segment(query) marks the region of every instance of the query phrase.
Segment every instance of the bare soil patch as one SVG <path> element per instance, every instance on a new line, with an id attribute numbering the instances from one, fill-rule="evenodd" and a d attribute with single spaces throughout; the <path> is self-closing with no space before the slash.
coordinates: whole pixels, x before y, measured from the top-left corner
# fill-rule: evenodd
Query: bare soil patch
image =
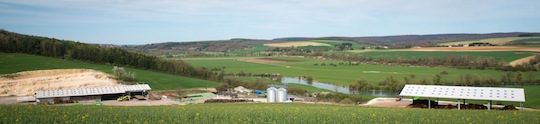
<path id="1" fill-rule="evenodd" d="M 73 88 L 90 87 L 96 87 L 111 86 L 118 85 L 118 82 L 110 76 L 102 72 L 97 71 L 89 69 L 54 69 L 52 70 L 45 70 L 27 71 L 6 75 L 0 77 L 0 96 L 28 96 L 33 95 L 36 91 L 43 90 L 52 90 L 68 88 L 69 89 Z"/>
<path id="2" fill-rule="evenodd" d="M 305 42 L 292 42 L 278 43 L 274 43 L 264 44 L 264 46 L 275 47 L 294 47 L 311 46 L 330 46 L 329 44 L 314 42 L 307 42 L 303 41 Z"/>
<path id="3" fill-rule="evenodd" d="M 408 106 L 410 104 L 412 104 L 412 100 L 410 99 L 404 99 L 400 101 L 396 101 L 396 98 L 375 98 L 364 104 L 362 105 L 366 106 L 381 107 L 398 108 L 404 108 Z"/>
<path id="4" fill-rule="evenodd" d="M 540 48 L 531 47 L 527 47 L 509 46 L 486 46 L 484 47 L 429 47 L 415 48 L 405 49 L 405 51 L 529 51 L 540 52 Z"/>

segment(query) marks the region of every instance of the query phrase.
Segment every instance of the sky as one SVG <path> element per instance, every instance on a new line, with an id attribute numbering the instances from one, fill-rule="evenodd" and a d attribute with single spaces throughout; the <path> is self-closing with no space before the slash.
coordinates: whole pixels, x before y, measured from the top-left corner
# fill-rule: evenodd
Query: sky
<path id="1" fill-rule="evenodd" d="M 523 32 L 540 32 L 540 0 L 0 0 L 0 29 L 26 34 L 58 38 L 89 43 L 114 44 L 143 44 L 165 42 L 174 42 L 212 40 L 220 40 L 236 38 L 270 39 L 284 37 L 313 37 L 336 36 L 376 36 L 422 34 L 463 33 Z"/>

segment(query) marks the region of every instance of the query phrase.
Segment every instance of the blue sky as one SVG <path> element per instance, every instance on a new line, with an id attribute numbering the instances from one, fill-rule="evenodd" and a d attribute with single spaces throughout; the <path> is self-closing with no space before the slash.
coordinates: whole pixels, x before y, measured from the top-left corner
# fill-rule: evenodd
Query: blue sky
<path id="1" fill-rule="evenodd" d="M 283 37 L 359 36 L 373 36 L 419 34 L 464 33 L 521 32 L 540 32 L 540 0 L 0 0 L 0 28 L 15 32 L 92 43 L 123 44 L 141 44 L 173 41 L 177 42 L 186 41 L 213 40 L 236 38 L 246 38 L 269 39 Z"/>

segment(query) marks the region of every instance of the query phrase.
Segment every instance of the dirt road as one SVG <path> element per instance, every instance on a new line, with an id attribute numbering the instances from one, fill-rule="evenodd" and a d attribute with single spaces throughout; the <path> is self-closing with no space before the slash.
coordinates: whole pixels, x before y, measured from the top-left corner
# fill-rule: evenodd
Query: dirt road
<path id="1" fill-rule="evenodd" d="M 523 58 L 516 60 L 513 61 L 509 63 L 509 65 L 514 66 L 523 64 L 531 62 L 529 61 L 533 59 L 534 59 L 536 55 L 532 55 L 534 56 L 531 56 Z"/>

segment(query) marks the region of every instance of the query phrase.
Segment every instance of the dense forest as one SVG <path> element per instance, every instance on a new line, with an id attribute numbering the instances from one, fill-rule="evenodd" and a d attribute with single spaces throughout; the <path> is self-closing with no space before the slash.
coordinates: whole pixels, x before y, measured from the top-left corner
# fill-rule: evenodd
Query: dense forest
<path id="1" fill-rule="evenodd" d="M 127 66 L 142 69 L 151 70 L 185 76 L 201 78 L 201 79 L 220 80 L 215 73 L 202 69 L 195 68 L 188 64 L 181 61 L 170 61 L 161 59 L 157 57 L 145 55 L 144 54 L 129 52 L 120 48 L 108 47 L 97 45 L 50 38 L 24 35 L 3 30 L 0 30 L 0 52 L 13 53 L 22 53 L 66 59 L 79 60 L 95 63 L 109 64 L 121 66 Z"/>

